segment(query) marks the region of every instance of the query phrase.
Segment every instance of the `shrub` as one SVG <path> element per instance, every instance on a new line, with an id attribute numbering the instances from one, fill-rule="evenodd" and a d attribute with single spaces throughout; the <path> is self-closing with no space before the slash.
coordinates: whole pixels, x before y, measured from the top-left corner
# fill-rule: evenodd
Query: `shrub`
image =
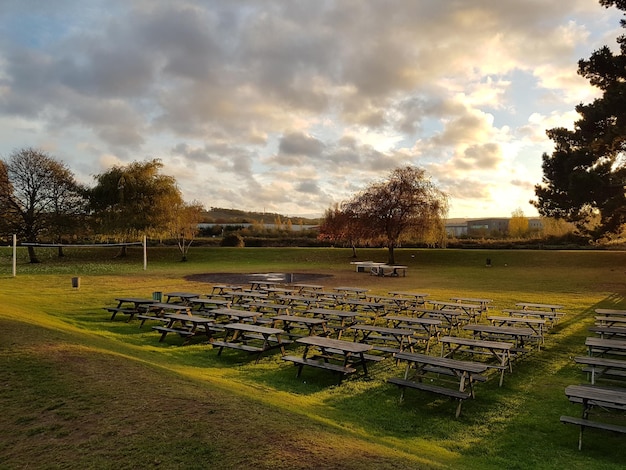
<path id="1" fill-rule="evenodd" d="M 244 239 L 237 233 L 231 233 L 225 236 L 224 236 L 221 242 L 221 246 L 228 247 L 244 247 L 245 245 Z"/>

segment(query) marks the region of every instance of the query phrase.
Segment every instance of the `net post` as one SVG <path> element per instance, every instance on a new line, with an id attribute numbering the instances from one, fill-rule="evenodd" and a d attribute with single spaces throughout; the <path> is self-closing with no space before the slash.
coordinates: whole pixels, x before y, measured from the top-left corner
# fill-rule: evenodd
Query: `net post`
<path id="1" fill-rule="evenodd" d="M 146 270 L 147 268 L 147 239 L 145 235 L 144 234 L 143 241 L 143 260 L 144 258 L 143 265 L 143 269 Z"/>

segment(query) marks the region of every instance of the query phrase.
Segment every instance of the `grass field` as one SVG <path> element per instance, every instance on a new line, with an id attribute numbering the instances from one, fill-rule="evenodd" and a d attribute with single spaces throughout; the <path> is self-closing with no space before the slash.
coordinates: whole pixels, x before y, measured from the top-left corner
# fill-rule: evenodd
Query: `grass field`
<path id="1" fill-rule="evenodd" d="M 39 250 L 42 264 L 28 265 L 25 251 L 20 250 L 16 278 L 11 275 L 11 249 L 0 249 L 0 468 L 118 469 L 122 468 L 399 469 L 430 468 L 510 469 L 622 469 L 626 458 L 625 436 L 592 430 L 586 431 L 582 452 L 577 449 L 578 428 L 559 423 L 560 414 L 579 415 L 580 408 L 569 403 L 564 394 L 565 386 L 587 380 L 572 358 L 585 352 L 584 341 L 596 307 L 626 307 L 626 253 L 614 251 L 567 251 L 397 250 L 396 261 L 409 266 L 407 278 L 378 278 L 353 271 L 347 249 L 193 248 L 184 264 L 174 248 L 150 248 L 147 271 L 143 271 L 141 250 L 133 247 L 127 259 L 117 259 L 113 250 L 65 249 L 66 256 L 58 259 L 54 250 Z M 373 365 L 369 379 L 351 378 L 338 387 L 334 374 L 305 369 L 301 378 L 277 354 L 266 356 L 256 365 L 246 354 L 226 350 L 220 358 L 206 343 L 183 346 L 175 335 L 160 344 L 154 332 L 123 320 L 111 322 L 103 308 L 120 295 L 150 296 L 153 291 L 210 292 L 210 284 L 184 280 L 189 274 L 253 272 L 321 273 L 331 275 L 316 282 L 330 288 L 341 285 L 365 287 L 378 294 L 398 289 L 428 292 L 432 298 L 445 300 L 455 295 L 493 298 L 496 309 L 512 307 L 519 300 L 563 304 L 568 315 L 547 337 L 544 349 L 514 363 L 514 373 L 507 376 L 501 389 L 496 378 L 477 386 L 477 398 L 466 402 L 459 420 L 454 418 L 455 403 L 411 390 L 400 405 L 398 388 L 385 383 L 385 378 L 402 373 L 390 360 Z M 360 260 L 386 260 L 384 249 L 358 250 Z M 71 288 L 71 277 L 81 277 L 80 289 Z M 491 258 L 493 267 L 485 268 L 485 258 Z"/>

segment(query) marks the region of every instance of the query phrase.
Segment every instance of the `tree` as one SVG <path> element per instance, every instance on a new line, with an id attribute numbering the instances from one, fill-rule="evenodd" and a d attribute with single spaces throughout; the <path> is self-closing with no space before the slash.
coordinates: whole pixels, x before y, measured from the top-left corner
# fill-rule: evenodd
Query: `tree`
<path id="1" fill-rule="evenodd" d="M 508 225 L 508 230 L 509 236 L 517 238 L 522 238 L 528 235 L 529 231 L 529 221 L 520 207 L 513 212 Z"/>
<path id="2" fill-rule="evenodd" d="M 50 237 L 62 233 L 68 228 L 68 220 L 84 212 L 85 206 L 84 188 L 77 183 L 71 171 L 63 164 L 41 150 L 30 148 L 25 148 L 14 152 L 10 156 L 8 162 L 3 162 L 0 169 L 0 205 L 5 226 L 4 230 L 12 231 L 30 243 L 37 243 L 40 234 L 47 233 Z M 39 263 L 33 246 L 29 244 L 28 249 L 30 263 Z"/>
<path id="3" fill-rule="evenodd" d="M 191 203 L 182 202 L 179 206 L 174 208 L 173 212 L 173 216 L 170 222 L 170 233 L 176 238 L 178 247 L 182 257 L 182 261 L 187 261 L 187 254 L 189 249 L 199 230 L 198 225 L 202 219 L 202 214 L 205 208 L 198 202 L 195 201 Z"/>
<path id="4" fill-rule="evenodd" d="M 618 233 L 626 221 L 626 64 L 626 36 L 622 35 L 617 40 L 621 52 L 615 55 L 606 45 L 594 52 L 589 59 L 579 61 L 578 73 L 602 91 L 602 95 L 589 104 L 580 104 L 575 108 L 581 118 L 574 123 L 574 129 L 556 128 L 547 131 L 548 137 L 554 141 L 555 149 L 551 155 L 543 154 L 543 173 L 542 184 L 535 186 L 536 201 L 531 201 L 543 216 L 559 218 L 575 223 L 579 230 L 598 236 L 608 232 Z M 606 7 L 614 6 L 626 12 L 626 0 L 600 0 L 600 4 Z M 588 222 L 599 214 L 599 223 L 594 227 L 589 228 Z M 626 27 L 626 20 L 621 20 L 622 27 Z"/>
<path id="5" fill-rule="evenodd" d="M 360 228 L 354 215 L 350 214 L 345 210 L 341 208 L 339 204 L 336 204 L 332 207 L 327 209 L 320 225 L 318 239 L 333 242 L 342 242 L 347 244 L 352 248 L 353 258 L 357 258 L 356 249 L 356 245 L 359 241 Z"/>
<path id="6" fill-rule="evenodd" d="M 133 162 L 126 166 L 115 166 L 103 173 L 95 176 L 96 184 L 90 191 L 90 202 L 98 232 L 105 237 L 111 237 L 118 242 L 127 242 L 144 235 L 158 237 L 169 235 L 170 223 L 177 209 L 183 205 L 183 199 L 173 177 L 160 174 L 162 163 L 157 159 L 143 162 Z M 121 253 L 122 257 L 126 254 L 125 245 Z"/>
<path id="7" fill-rule="evenodd" d="M 364 190 L 356 195 L 344 205 L 344 211 L 352 216 L 358 225 L 362 238 L 384 244 L 388 249 L 388 264 L 395 264 L 394 250 L 402 240 L 423 238 L 434 225 L 440 224 L 447 214 L 448 208 L 448 196 L 436 187 L 427 176 L 425 170 L 409 166 L 392 170 L 386 181 L 372 183 Z"/>

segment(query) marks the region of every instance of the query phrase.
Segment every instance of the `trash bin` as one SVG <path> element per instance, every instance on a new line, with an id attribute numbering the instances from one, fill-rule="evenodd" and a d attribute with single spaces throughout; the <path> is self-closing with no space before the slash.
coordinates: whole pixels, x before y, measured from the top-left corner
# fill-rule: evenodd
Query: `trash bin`
<path id="1" fill-rule="evenodd" d="M 162 300 L 162 292 L 157 291 L 152 293 L 152 298 L 154 301 L 161 302 Z"/>
<path id="2" fill-rule="evenodd" d="M 73 277 L 71 280 L 72 284 L 72 288 L 78 289 L 80 286 L 80 277 Z"/>
<path id="3" fill-rule="evenodd" d="M 486 261 L 486 267 L 490 267 L 492 266 L 491 262 L 491 258 L 487 258 Z"/>

